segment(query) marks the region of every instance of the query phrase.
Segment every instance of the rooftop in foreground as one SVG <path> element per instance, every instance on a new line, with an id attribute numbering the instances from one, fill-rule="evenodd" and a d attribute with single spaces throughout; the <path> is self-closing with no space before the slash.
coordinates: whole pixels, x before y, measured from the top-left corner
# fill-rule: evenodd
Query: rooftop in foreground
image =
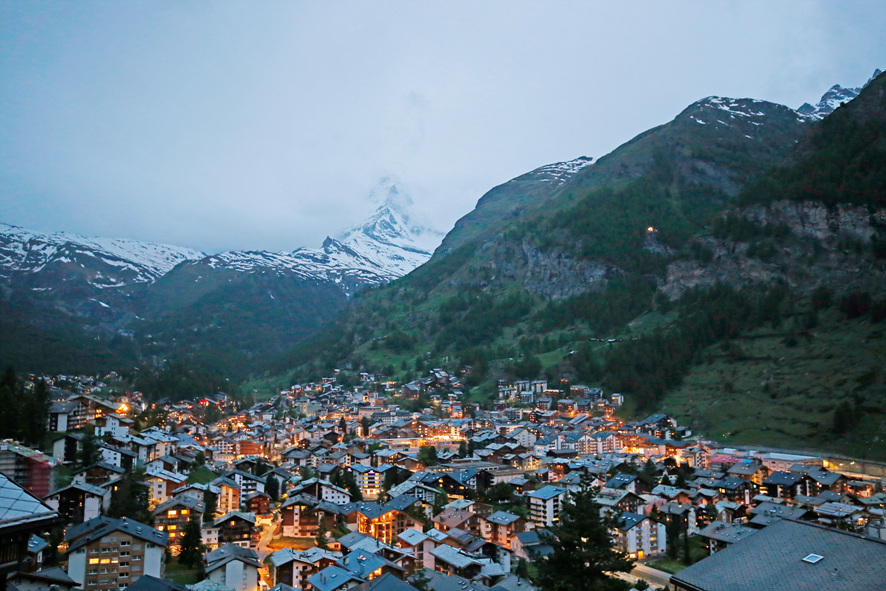
<path id="1" fill-rule="evenodd" d="M 782 591 L 806 591 L 810 590 L 847 591 L 862 589 L 880 589 L 886 580 L 886 541 L 879 540 L 806 522 L 783 519 L 673 576 L 670 581 L 679 589 L 691 591 L 757 591 L 767 589 L 778 589 Z"/>

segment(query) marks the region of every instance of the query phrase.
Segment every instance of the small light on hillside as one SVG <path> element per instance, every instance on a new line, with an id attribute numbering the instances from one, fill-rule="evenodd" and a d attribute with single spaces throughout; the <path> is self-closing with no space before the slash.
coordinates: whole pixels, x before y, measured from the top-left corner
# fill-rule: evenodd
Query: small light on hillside
<path id="1" fill-rule="evenodd" d="M 654 227 L 650 226 L 647 228 L 647 232 L 651 233 L 655 231 Z"/>

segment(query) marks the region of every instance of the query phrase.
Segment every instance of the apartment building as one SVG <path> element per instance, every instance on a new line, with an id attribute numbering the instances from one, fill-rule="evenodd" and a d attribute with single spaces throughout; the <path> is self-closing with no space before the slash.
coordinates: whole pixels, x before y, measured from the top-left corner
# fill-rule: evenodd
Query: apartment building
<path id="1" fill-rule="evenodd" d="M 633 559 L 640 559 L 654 555 L 661 554 L 666 551 L 666 526 L 662 523 L 655 522 L 647 517 L 636 513 L 625 512 L 620 515 L 612 532 L 614 545 L 617 550 L 627 553 Z"/>
<path id="2" fill-rule="evenodd" d="M 552 486 L 546 486 L 538 490 L 530 492 L 525 495 L 529 498 L 530 520 L 540 526 L 549 526 L 558 521 L 563 498 L 566 492 L 564 488 Z"/>
<path id="3" fill-rule="evenodd" d="M 201 523 L 205 512 L 205 505 L 201 500 L 189 495 L 181 495 L 165 502 L 156 507 L 153 512 L 155 525 L 158 530 L 167 532 L 169 536 L 168 546 L 173 554 L 177 554 L 180 547 L 180 540 L 184 535 L 187 524 L 190 520 L 195 519 Z"/>
<path id="4" fill-rule="evenodd" d="M 97 517 L 82 524 L 69 528 L 66 533 L 68 544 L 68 574 L 85 591 L 115 591 L 128 587 L 144 575 L 163 578 L 165 564 L 165 552 L 168 541 L 168 534 L 147 525 L 127 519 L 115 519 L 107 517 Z"/>

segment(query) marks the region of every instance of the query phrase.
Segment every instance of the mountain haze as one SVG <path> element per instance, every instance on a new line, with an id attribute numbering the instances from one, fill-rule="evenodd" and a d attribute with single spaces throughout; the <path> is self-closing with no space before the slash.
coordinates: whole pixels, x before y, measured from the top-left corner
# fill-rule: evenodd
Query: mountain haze
<path id="1" fill-rule="evenodd" d="M 342 310 L 354 292 L 398 278 L 428 259 L 443 235 L 410 221 L 411 200 L 401 182 L 386 177 L 370 197 L 376 209 L 367 220 L 333 238 L 327 238 L 320 248 L 298 248 L 291 252 L 231 251 L 209 255 L 190 249 L 121 239 L 87 238 L 67 233 L 45 234 L 7 225 L 0 226 L 0 306 L 4 307 L 9 336 L 4 358 L 23 368 L 77 370 L 77 350 L 87 341 L 104 353 L 98 357 L 130 365 L 144 359 L 155 363 L 168 358 L 190 359 L 226 375 L 241 376 L 259 360 L 284 350 Z"/>
<path id="2" fill-rule="evenodd" d="M 763 332 L 787 358 L 814 341 L 820 326 L 851 334 L 869 317 L 850 314 L 842 325 L 837 307 L 855 310 L 853 301 L 872 302 L 872 322 L 878 319 L 886 289 L 883 261 L 886 223 L 884 209 L 883 93 L 886 77 L 878 75 L 850 102 L 822 118 L 805 115 L 784 106 L 753 99 L 708 97 L 695 102 L 668 123 L 645 132 L 596 161 L 587 159 L 540 168 L 490 190 L 447 236 L 430 261 L 399 280 L 357 297 L 354 306 L 316 341 L 277 360 L 272 370 L 298 369 L 280 381 L 322 375 L 333 368 L 391 373 L 404 380 L 430 368 L 461 363 L 474 368 L 465 382 L 473 399 L 490 405 L 496 398 L 495 380 L 547 376 L 550 383 L 588 382 L 627 394 L 630 408 L 659 409 L 709 360 L 726 354 L 734 365 L 710 383 L 717 396 L 730 396 L 729 372 L 756 368 L 733 343 Z M 782 364 L 778 369 L 780 385 L 795 379 L 797 386 L 773 404 L 800 407 L 808 396 L 810 411 L 783 427 L 779 444 L 821 445 L 820 432 L 829 429 L 833 407 L 815 397 L 832 400 L 839 390 L 810 390 Z M 877 345 L 847 374 L 858 375 L 857 406 L 882 405 L 886 351 Z M 882 417 L 844 433 L 846 446 L 869 445 Z M 760 418 L 754 442 L 773 441 L 775 415 Z M 696 421 L 694 409 L 679 405 L 680 420 Z M 806 178 L 815 178 L 822 191 L 811 190 Z M 566 171 L 554 181 L 550 171 Z"/>

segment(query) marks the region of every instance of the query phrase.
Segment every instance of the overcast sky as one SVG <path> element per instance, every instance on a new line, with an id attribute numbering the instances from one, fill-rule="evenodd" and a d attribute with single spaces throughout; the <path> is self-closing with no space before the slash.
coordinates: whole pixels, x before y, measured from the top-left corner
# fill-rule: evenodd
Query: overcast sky
<path id="1" fill-rule="evenodd" d="M 727 2 L 448 2 L 185 2 L 0 2 L 0 221 L 34 229 L 165 242 L 213 252 L 228 249 L 286 250 L 313 245 L 369 214 L 368 195 L 380 178 L 391 173 L 403 179 L 418 209 L 446 231 L 490 188 L 541 165 L 586 155 L 598 158 L 648 128 L 669 121 L 692 102 L 708 95 L 760 98 L 793 106 L 816 101 L 830 85 L 859 86 L 886 63 L 886 2 L 745 1 Z"/>

